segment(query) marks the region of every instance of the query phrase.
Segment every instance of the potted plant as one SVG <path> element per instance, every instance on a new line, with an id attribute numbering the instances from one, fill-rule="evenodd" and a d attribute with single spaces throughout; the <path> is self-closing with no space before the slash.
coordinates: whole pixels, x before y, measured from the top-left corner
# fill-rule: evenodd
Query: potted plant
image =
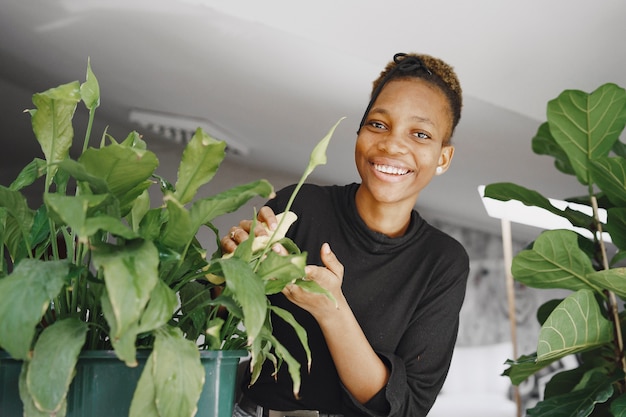
<path id="1" fill-rule="evenodd" d="M 622 308 L 626 295 L 626 270 L 623 262 L 626 257 L 626 150 L 619 138 L 626 124 L 626 91 L 618 86 L 609 82 L 591 93 L 568 89 L 547 104 L 547 121 L 541 125 L 532 141 L 532 148 L 535 153 L 554 157 L 556 169 L 562 173 L 575 176 L 581 185 L 581 195 L 567 200 L 590 207 L 589 212 L 554 206 L 548 198 L 533 190 L 510 183 L 490 184 L 485 189 L 485 196 L 503 201 L 518 200 L 529 206 L 541 207 L 568 220 L 572 225 L 590 231 L 586 234 L 565 230 L 552 230 L 541 233 L 530 247 L 518 253 L 513 259 L 511 272 L 515 279 L 527 286 L 546 289 L 563 289 L 572 291 L 565 299 L 549 301 L 538 309 L 537 316 L 541 324 L 536 352 L 508 361 L 509 367 L 505 373 L 516 385 L 553 363 L 569 355 L 576 355 L 579 364 L 577 368 L 557 373 L 546 386 L 543 400 L 526 412 L 530 416 L 626 416 L 626 391 L 624 347 L 623 339 L 625 318 Z M 610 235 L 611 245 L 601 237 L 603 232 Z"/>
<path id="2" fill-rule="evenodd" d="M 85 83 L 72 82 L 32 96 L 35 109 L 30 111 L 34 133 L 46 159 L 35 159 L 24 168 L 12 184 L 0 187 L 0 331 L 1 365 L 10 359 L 20 361 L 19 390 L 25 416 L 110 415 L 111 409 L 89 412 L 71 408 L 90 399 L 68 402 L 68 393 L 80 358 L 99 352 L 113 356 L 118 366 L 115 383 L 124 383 L 120 369 L 142 369 L 129 409 L 130 416 L 195 416 L 207 373 L 201 362 L 201 352 L 222 352 L 209 358 L 232 356 L 235 369 L 240 357 L 249 353 L 254 375 L 268 358 L 278 367 L 286 362 L 294 383 L 294 393 L 299 390 L 299 365 L 272 335 L 272 317 L 280 317 L 295 328 L 305 349 L 309 353 L 305 331 L 288 312 L 270 304 L 266 295 L 280 291 L 290 281 L 313 291 L 323 291 L 311 281 L 302 281 L 307 256 L 283 236 L 290 220 L 285 215 L 277 231 L 259 245 L 260 238 L 244 241 L 232 256 L 222 256 L 219 250 L 209 258 L 196 236 L 200 228 L 209 227 L 220 237 L 212 222 L 219 215 L 236 210 L 254 196 L 270 197 L 274 189 L 263 179 L 204 198 L 195 198 L 198 189 L 210 181 L 224 158 L 225 145 L 198 129 L 183 151 L 175 184 L 154 174 L 159 162 L 138 133 L 133 131 L 120 143 L 105 132 L 98 148 L 88 147 L 95 112 L 100 100 L 99 86 L 89 64 Z M 82 152 L 74 160 L 68 155 L 74 136 L 72 118 L 80 101 L 90 111 Z M 30 208 L 22 192 L 40 178 L 44 180 L 43 203 L 36 211 Z M 313 152 L 301 185 L 316 165 L 325 163 L 325 149 L 335 126 Z M 288 256 L 279 256 L 267 248 L 279 239 L 290 252 Z M 151 208 L 150 193 L 158 182 L 163 204 Z M 219 413 L 230 416 L 232 409 L 232 391 Z M 216 393 L 199 415 L 205 415 L 218 399 Z"/>

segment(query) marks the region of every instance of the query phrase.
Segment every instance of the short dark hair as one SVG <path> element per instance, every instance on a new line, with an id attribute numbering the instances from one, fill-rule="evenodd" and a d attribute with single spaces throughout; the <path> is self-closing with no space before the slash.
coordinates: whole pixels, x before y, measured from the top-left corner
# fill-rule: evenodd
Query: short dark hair
<path id="1" fill-rule="evenodd" d="M 410 78 L 418 78 L 423 79 L 436 87 L 443 92 L 447 99 L 449 104 L 452 117 L 452 128 L 450 134 L 451 137 L 461 118 L 462 100 L 462 90 L 457 75 L 451 66 L 440 59 L 429 55 L 412 53 L 408 54 L 398 53 L 394 57 L 386 66 L 379 76 L 373 83 L 370 101 L 362 120 L 359 129 L 362 127 L 373 104 L 385 84 L 390 81 L 395 79 Z"/>

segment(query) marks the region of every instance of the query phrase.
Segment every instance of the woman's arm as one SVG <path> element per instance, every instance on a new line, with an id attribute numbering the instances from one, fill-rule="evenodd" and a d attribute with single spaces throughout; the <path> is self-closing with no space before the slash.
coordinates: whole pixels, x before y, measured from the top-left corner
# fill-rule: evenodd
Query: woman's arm
<path id="1" fill-rule="evenodd" d="M 327 242 L 321 247 L 321 258 L 325 267 L 314 266 L 310 265 L 306 267 L 307 278 L 316 282 L 322 287 L 330 291 L 336 300 L 336 304 L 325 295 L 305 291 L 295 285 L 288 285 L 283 292 L 289 300 L 312 314 L 320 326 L 342 383 L 345 387 L 356 400 L 364 404 L 385 387 L 389 378 L 389 370 L 373 349 L 363 332 L 341 290 L 343 275 L 343 265 L 339 262 Z"/>

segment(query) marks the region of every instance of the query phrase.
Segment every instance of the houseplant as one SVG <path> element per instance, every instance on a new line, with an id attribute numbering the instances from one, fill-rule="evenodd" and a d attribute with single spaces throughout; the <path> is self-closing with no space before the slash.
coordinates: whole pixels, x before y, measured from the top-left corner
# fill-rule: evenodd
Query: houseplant
<path id="1" fill-rule="evenodd" d="M 566 90 L 547 104 L 547 121 L 540 126 L 531 143 L 534 153 L 555 157 L 555 167 L 561 173 L 575 176 L 581 185 L 581 195 L 567 200 L 593 208 L 587 213 L 570 208 L 556 207 L 538 192 L 512 183 L 496 183 L 485 187 L 485 196 L 503 201 L 518 200 L 529 206 L 541 207 L 568 220 L 572 225 L 589 231 L 588 236 L 568 230 L 555 230 L 542 232 L 530 247 L 517 254 L 513 259 L 511 272 L 516 280 L 530 287 L 549 289 L 556 288 L 573 291 L 564 299 L 550 301 L 539 308 L 537 315 L 541 325 L 536 352 L 508 361 L 510 366 L 505 373 L 515 385 L 567 355 L 577 355 L 579 367 L 556 374 L 546 386 L 543 400 L 526 412 L 531 416 L 626 416 L 626 396 L 624 346 L 623 338 L 625 321 L 622 305 L 626 297 L 626 268 L 622 267 L 626 254 L 626 151 L 619 137 L 626 123 L 626 91 L 615 84 L 607 83 L 591 93 L 574 90 Z M 601 232 L 609 233 L 612 245 L 603 241 Z M 600 215 L 606 209 L 606 218 Z"/>
<path id="2" fill-rule="evenodd" d="M 279 236 L 289 226 L 281 221 L 278 230 L 258 248 L 259 237 L 242 243 L 233 256 L 225 257 L 218 251 L 209 258 L 196 237 L 199 228 L 210 227 L 219 239 L 220 233 L 210 222 L 219 215 L 236 210 L 254 196 L 270 197 L 274 189 L 265 179 L 242 185 L 206 198 L 194 199 L 199 188 L 212 179 L 224 157 L 225 145 L 198 129 L 183 152 L 175 184 L 154 174 L 159 162 L 136 131 L 119 143 L 105 132 L 98 148 L 88 147 L 96 108 L 100 101 L 99 84 L 88 64 L 86 81 L 65 84 L 33 96 L 34 110 L 30 111 L 33 130 L 45 156 L 27 165 L 10 186 L 0 186 L 0 347 L 11 357 L 22 361 L 19 389 L 26 416 L 65 416 L 67 409 L 67 394 L 81 352 L 110 350 L 129 367 L 137 366 L 138 352 L 148 355 L 130 406 L 130 416 L 194 416 L 205 378 L 199 355 L 202 350 L 229 350 L 249 352 L 254 375 L 266 359 L 272 360 L 277 368 L 286 362 L 294 383 L 294 393 L 299 391 L 299 365 L 272 335 L 271 312 L 294 326 L 308 354 L 307 334 L 289 313 L 269 304 L 266 294 L 278 292 L 288 283 L 293 282 L 311 291 L 324 291 L 310 281 L 303 281 L 306 253 L 301 253 L 292 242 Z M 90 112 L 82 151 L 75 160 L 68 155 L 74 136 L 72 117 L 81 101 Z M 40 178 L 44 180 L 43 205 L 34 211 L 29 207 L 22 191 Z M 334 127 L 313 152 L 300 184 L 318 164 L 325 163 L 325 150 Z M 157 182 L 162 193 L 162 206 L 150 208 L 150 194 Z M 267 248 L 278 239 L 291 253 L 281 257 Z"/>

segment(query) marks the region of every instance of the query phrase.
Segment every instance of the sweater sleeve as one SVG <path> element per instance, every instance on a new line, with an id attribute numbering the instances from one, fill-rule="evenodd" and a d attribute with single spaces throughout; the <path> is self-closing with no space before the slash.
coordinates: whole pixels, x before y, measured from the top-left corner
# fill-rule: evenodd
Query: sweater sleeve
<path id="1" fill-rule="evenodd" d="M 460 309 L 464 298 L 467 278 L 469 271 L 469 263 L 465 251 L 461 248 L 459 255 L 438 277 L 439 285 L 434 285 L 422 300 L 410 324 L 403 334 L 399 344 L 394 352 L 376 352 L 391 370 L 389 380 L 385 387 L 366 404 L 359 404 L 344 387 L 344 406 L 363 415 L 375 417 L 422 417 L 426 416 L 441 389 L 448 371 L 458 331 Z M 454 259 L 451 255 L 447 260 Z"/>

